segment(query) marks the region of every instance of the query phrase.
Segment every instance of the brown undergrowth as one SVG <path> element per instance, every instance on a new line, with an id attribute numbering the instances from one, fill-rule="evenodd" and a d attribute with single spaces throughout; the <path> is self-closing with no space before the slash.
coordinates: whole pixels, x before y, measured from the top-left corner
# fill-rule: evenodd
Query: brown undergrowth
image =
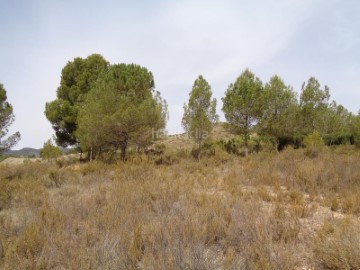
<path id="1" fill-rule="evenodd" d="M 199 161 L 189 158 L 181 158 L 171 165 L 155 165 L 148 161 L 140 160 L 109 165 L 98 162 L 71 165 L 60 168 L 55 164 L 36 162 L 14 166 L 0 165 L 0 269 L 308 269 L 359 269 L 360 232 L 358 228 L 360 209 L 360 158 L 358 150 L 348 147 L 334 149 L 324 149 L 315 157 L 311 158 L 302 150 L 288 149 L 280 153 L 264 152 L 242 158 L 231 156 L 218 160 L 216 156 Z"/>

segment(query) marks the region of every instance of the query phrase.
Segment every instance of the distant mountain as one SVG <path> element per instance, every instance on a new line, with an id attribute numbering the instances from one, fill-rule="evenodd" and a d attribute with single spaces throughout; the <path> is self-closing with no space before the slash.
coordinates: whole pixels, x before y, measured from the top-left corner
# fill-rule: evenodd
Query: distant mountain
<path id="1" fill-rule="evenodd" d="M 40 149 L 30 148 L 23 148 L 19 150 L 10 150 L 5 152 L 4 155 L 19 156 L 29 157 L 30 156 L 34 156 L 38 157 L 40 153 Z"/>

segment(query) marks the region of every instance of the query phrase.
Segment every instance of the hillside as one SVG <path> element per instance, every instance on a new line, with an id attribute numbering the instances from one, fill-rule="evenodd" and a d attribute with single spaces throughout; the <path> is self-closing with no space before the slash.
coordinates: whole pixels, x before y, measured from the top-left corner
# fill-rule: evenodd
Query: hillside
<path id="1" fill-rule="evenodd" d="M 183 155 L 170 165 L 156 165 L 150 160 L 136 157 L 126 162 L 107 164 L 98 161 L 82 164 L 75 159 L 69 163 L 47 162 L 26 162 L 18 165 L 0 164 L 0 269 L 215 269 L 359 269 L 360 231 L 358 226 L 360 218 L 360 161 L 359 150 L 351 146 L 342 146 L 337 148 L 323 148 L 311 157 L 305 149 L 296 150 L 289 148 L 281 152 L 260 152 L 243 158 L 235 155 L 215 156 L 199 160 Z"/>
<path id="2" fill-rule="evenodd" d="M 5 152 L 4 155 L 15 156 L 20 156 L 25 157 L 34 156 L 38 157 L 40 153 L 40 149 L 31 148 L 27 147 L 28 148 L 23 148 L 19 150 L 10 150 Z"/>
<path id="3" fill-rule="evenodd" d="M 189 137 L 187 133 L 181 133 L 183 134 L 179 134 L 164 136 L 155 143 L 160 144 L 164 144 L 167 148 L 172 149 L 181 150 L 189 150 L 194 147 L 195 144 L 193 139 Z M 215 125 L 209 137 L 209 139 L 214 141 L 223 140 L 228 140 L 236 136 L 236 135 L 232 133 L 230 129 L 227 128 L 226 123 L 224 123 L 220 122 Z"/>

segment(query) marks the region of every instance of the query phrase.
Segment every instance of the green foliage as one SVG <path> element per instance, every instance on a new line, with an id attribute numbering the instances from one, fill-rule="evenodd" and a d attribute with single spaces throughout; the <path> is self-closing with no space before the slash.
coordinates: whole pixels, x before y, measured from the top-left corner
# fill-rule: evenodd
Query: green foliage
<path id="1" fill-rule="evenodd" d="M 4 138 L 8 133 L 8 129 L 14 121 L 15 119 L 13 112 L 13 108 L 11 104 L 7 102 L 7 98 L 6 91 L 2 84 L 0 82 L 0 155 L 5 151 L 10 149 L 12 147 L 17 144 L 21 137 L 19 132 L 17 132 L 9 136 L 5 139 Z"/>
<path id="2" fill-rule="evenodd" d="M 51 123 L 56 135 L 56 144 L 63 146 L 73 145 L 79 142 L 75 134 L 77 129 L 77 118 L 79 109 L 82 107 L 88 93 L 96 81 L 100 74 L 106 70 L 108 66 L 108 62 L 99 54 L 93 54 L 84 59 L 78 57 L 66 64 L 62 71 L 60 85 L 57 90 L 57 99 L 51 102 L 46 103 L 45 114 L 47 118 Z"/>
<path id="3" fill-rule="evenodd" d="M 314 132 L 309 134 L 304 138 L 303 143 L 306 148 L 306 150 L 305 154 L 310 157 L 313 158 L 317 157 L 320 151 L 323 147 L 324 145 L 324 141 L 320 133 L 318 132 Z"/>
<path id="4" fill-rule="evenodd" d="M 360 147 L 360 110 L 358 115 L 354 115 L 350 113 L 348 119 L 348 127 L 351 134 L 353 134 L 354 138 L 354 144 L 358 147 Z"/>
<path id="5" fill-rule="evenodd" d="M 306 135 L 311 133 L 318 132 L 323 137 L 325 145 L 356 144 L 356 135 L 360 125 L 357 121 L 357 117 L 348 112 L 342 105 L 338 105 L 335 101 L 329 103 L 330 95 L 328 86 L 321 88 L 319 83 L 313 76 L 303 85 L 299 105 L 295 94 L 289 86 L 286 86 L 278 76 L 270 78 L 270 82 L 265 85 L 262 97 L 263 107 L 263 113 L 257 125 L 257 133 L 276 138 L 277 149 L 281 150 L 287 145 L 292 145 L 297 148 L 301 146 Z"/>
<path id="6" fill-rule="evenodd" d="M 9 155 L 0 155 L 0 162 L 10 157 Z"/>
<path id="7" fill-rule="evenodd" d="M 345 107 L 341 105 L 337 105 L 335 101 L 333 101 L 328 107 L 326 114 L 323 121 L 324 121 L 324 127 L 322 131 L 322 133 L 326 134 L 343 133 L 348 133 L 350 132 L 349 123 L 351 116 L 349 112 Z"/>
<path id="8" fill-rule="evenodd" d="M 288 146 L 290 145 L 297 149 L 303 146 L 303 140 L 305 136 L 300 134 L 294 134 L 291 136 L 282 136 L 278 138 L 276 142 L 277 144 L 277 150 L 280 151 L 284 149 Z"/>
<path id="9" fill-rule="evenodd" d="M 223 142 L 223 145 L 225 149 L 228 153 L 239 155 L 240 155 L 244 146 L 244 140 L 238 137 L 235 137 L 225 142 Z"/>
<path id="10" fill-rule="evenodd" d="M 277 146 L 277 140 L 272 137 L 256 137 L 251 140 L 253 149 L 256 152 L 264 151 L 263 150 L 272 152 L 273 151 L 277 148 L 274 147 Z"/>
<path id="11" fill-rule="evenodd" d="M 355 136 L 354 134 L 354 143 L 356 147 L 360 148 L 360 134 L 356 134 Z"/>
<path id="12" fill-rule="evenodd" d="M 302 90 L 300 97 L 300 117 L 301 131 L 304 135 L 315 131 L 322 132 L 326 129 L 325 120 L 328 113 L 330 95 L 328 86 L 325 86 L 323 90 L 320 87 L 320 83 L 313 76 L 308 80 L 307 84 L 303 83 Z"/>
<path id="13" fill-rule="evenodd" d="M 79 139 L 81 147 L 86 151 L 91 151 L 91 156 L 95 156 L 105 150 L 121 148 L 122 154 L 121 158 L 125 160 L 125 151 L 129 142 L 145 144 L 151 142 L 153 131 L 164 128 L 167 114 L 167 106 L 165 100 L 162 99 L 159 93 L 154 91 L 154 81 L 152 73 L 145 68 L 134 64 L 120 64 L 109 67 L 108 72 L 102 74 L 93 88 L 89 93 L 85 103 L 79 112 L 78 123 L 78 128 L 76 135 Z"/>
<path id="14" fill-rule="evenodd" d="M 50 138 L 48 141 L 44 143 L 43 147 L 40 152 L 40 157 L 43 159 L 53 159 L 58 157 L 62 155 L 62 152 L 60 148 L 54 145 L 53 144 Z"/>
<path id="15" fill-rule="evenodd" d="M 262 134 L 274 137 L 278 141 L 280 137 L 291 136 L 296 129 L 297 99 L 296 94 L 290 86 L 286 86 L 282 79 L 276 75 L 270 79 L 270 82 L 266 83 L 262 97 L 263 106 L 263 114 L 260 119 L 258 126 L 258 131 Z"/>
<path id="16" fill-rule="evenodd" d="M 220 155 L 224 155 L 220 152 L 224 152 L 230 154 L 241 156 L 246 156 L 246 151 L 244 141 L 241 137 L 236 136 L 228 140 L 224 140 L 222 139 L 218 141 L 207 141 L 202 145 L 200 149 L 198 148 L 193 149 L 191 153 L 193 157 L 197 157 L 201 152 L 201 155 L 207 156 Z M 265 149 L 273 149 L 273 139 L 266 137 L 255 137 L 257 138 L 252 138 L 249 142 L 247 150 L 248 153 L 254 152 L 258 152 Z"/>
<path id="17" fill-rule="evenodd" d="M 200 75 L 195 81 L 191 91 L 189 95 L 189 99 L 188 104 L 184 104 L 184 114 L 182 120 L 182 124 L 185 129 L 194 140 L 200 145 L 209 135 L 213 127 L 213 124 L 218 120 L 218 116 L 216 113 L 216 99 L 211 99 L 212 95 L 211 87 L 205 79 Z"/>
<path id="18" fill-rule="evenodd" d="M 276 75 L 272 77 L 262 90 L 261 81 L 253 75 L 249 70 L 245 70 L 234 84 L 230 85 L 223 98 L 223 110 L 228 123 L 237 129 L 244 137 L 244 146 L 246 151 L 251 148 L 256 151 L 261 148 L 261 143 L 256 141 L 250 141 L 250 132 L 255 132 L 261 136 L 272 138 L 271 142 L 280 150 L 284 149 L 287 145 L 292 145 L 296 148 L 302 147 L 304 138 L 309 134 L 317 132 L 323 137 L 325 145 L 330 145 L 351 144 L 360 145 L 360 115 L 355 115 L 351 113 L 342 105 L 338 105 L 335 101 L 329 102 L 330 98 L 329 88 L 326 86 L 322 88 L 316 78 L 312 77 L 302 85 L 301 93 L 299 103 L 295 93 L 290 86 L 286 86 L 282 79 Z M 312 150 L 306 150 L 310 151 L 314 150 L 314 146 L 310 146 Z"/>
<path id="19" fill-rule="evenodd" d="M 215 158 L 220 161 L 223 162 L 227 160 L 229 155 L 225 148 L 224 141 L 211 141 L 209 140 L 202 144 L 200 148 L 197 147 L 192 149 L 190 153 L 193 158 L 199 159 L 200 155 L 202 157 L 211 158 Z"/>
<path id="20" fill-rule="evenodd" d="M 318 132 L 314 132 L 309 134 L 304 138 L 303 143 L 305 146 L 306 147 L 320 147 L 324 146 L 324 142 L 320 133 Z"/>
<path id="21" fill-rule="evenodd" d="M 237 79 L 234 83 L 229 86 L 225 94 L 225 97 L 222 98 L 223 103 L 223 107 L 222 109 L 225 115 L 226 120 L 232 125 L 237 127 L 240 133 L 243 134 L 244 138 L 245 147 L 248 148 L 248 141 L 250 137 L 250 132 L 253 125 L 258 121 L 262 114 L 262 105 L 261 98 L 263 90 L 262 83 L 250 70 L 246 69 Z"/>
<path id="22" fill-rule="evenodd" d="M 337 132 L 339 133 L 335 133 L 324 135 L 323 134 L 323 138 L 325 145 L 331 146 L 334 145 L 343 145 L 350 144 L 352 145 L 356 143 L 356 136 L 353 134 L 349 133 L 345 133 Z"/>
<path id="23" fill-rule="evenodd" d="M 347 122 L 350 132 L 354 134 L 360 134 L 360 111 L 358 115 L 353 115 L 355 114 L 350 113 L 348 117 Z"/>

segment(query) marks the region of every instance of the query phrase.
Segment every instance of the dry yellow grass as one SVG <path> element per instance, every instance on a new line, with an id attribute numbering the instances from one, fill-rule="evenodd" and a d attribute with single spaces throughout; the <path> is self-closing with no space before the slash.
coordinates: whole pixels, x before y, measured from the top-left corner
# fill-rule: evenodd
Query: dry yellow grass
<path id="1" fill-rule="evenodd" d="M 0 269 L 303 269 L 308 266 L 317 269 L 359 269 L 358 255 L 359 243 L 348 239 L 360 239 L 360 233 L 354 224 L 358 224 L 360 197 L 360 153 L 352 148 L 323 149 L 316 158 L 308 158 L 303 150 L 288 149 L 280 153 L 258 153 L 245 158 L 229 156 L 226 162 L 218 160 L 216 156 L 198 161 L 191 158 L 181 158 L 169 166 L 157 166 L 145 159 L 133 159 L 127 163 L 107 164 L 99 162 L 72 165 L 59 168 L 58 164 L 37 162 L 18 165 L 0 164 Z M 342 236 L 344 231 L 348 232 L 346 240 Z"/>
<path id="2" fill-rule="evenodd" d="M 185 133 L 183 134 L 178 134 L 166 136 L 157 141 L 158 144 L 164 144 L 167 148 L 172 149 L 189 151 L 193 148 L 195 144 L 193 139 L 188 136 L 189 135 Z M 226 128 L 226 124 L 224 123 L 218 123 L 216 124 L 215 124 L 209 138 L 210 139 L 214 141 L 217 141 L 221 139 L 226 141 L 235 137 L 235 135 L 230 132 L 228 128 Z"/>

